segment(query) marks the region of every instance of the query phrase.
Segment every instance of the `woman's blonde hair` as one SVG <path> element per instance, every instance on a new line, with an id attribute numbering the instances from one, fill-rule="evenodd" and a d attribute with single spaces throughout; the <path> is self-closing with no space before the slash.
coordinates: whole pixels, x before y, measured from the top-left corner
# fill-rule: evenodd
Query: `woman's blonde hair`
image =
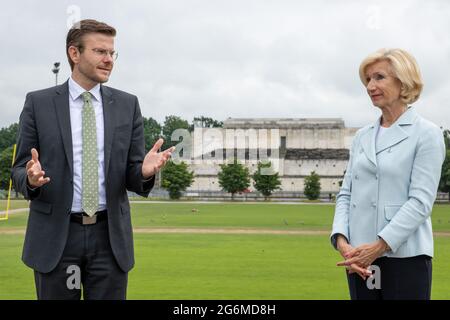
<path id="1" fill-rule="evenodd" d="M 414 57 L 403 49 L 381 49 L 367 56 L 362 62 L 359 69 L 359 75 L 362 82 L 366 87 L 368 83 L 365 72 L 368 66 L 380 61 L 388 61 L 396 78 L 398 78 L 402 85 L 401 87 L 400 96 L 402 101 L 407 104 L 414 103 L 420 96 L 423 86 L 422 77 L 417 63 Z"/>

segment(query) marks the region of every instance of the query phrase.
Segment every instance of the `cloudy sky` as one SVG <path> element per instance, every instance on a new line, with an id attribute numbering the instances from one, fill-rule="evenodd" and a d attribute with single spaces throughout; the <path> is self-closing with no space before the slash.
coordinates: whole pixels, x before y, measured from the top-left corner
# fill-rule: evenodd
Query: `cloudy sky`
<path id="1" fill-rule="evenodd" d="M 0 52 L 0 128 L 17 121 L 27 92 L 54 85 L 55 79 L 51 69 L 54 61 L 61 61 L 60 83 L 69 77 L 70 69 L 65 56 L 65 37 L 70 24 L 80 19 L 92 18 L 109 23 L 117 29 L 116 49 L 120 53 L 108 85 L 136 94 L 139 98 L 143 115 L 162 121 L 166 115 L 178 115 L 189 120 L 200 114 L 222 120 L 231 117 L 339 117 L 344 119 L 347 126 L 362 126 L 375 120 L 379 113 L 371 104 L 358 77 L 358 65 L 365 56 L 382 47 L 400 47 L 415 55 L 421 68 L 425 84 L 421 98 L 415 105 L 420 113 L 440 126 L 450 128 L 450 36 L 450 2 L 445 0 L 373 1 L 204 0 L 90 1 L 40 1 L 22 0 L 4 2 L 0 11 L 0 37 L 2 45 Z"/>

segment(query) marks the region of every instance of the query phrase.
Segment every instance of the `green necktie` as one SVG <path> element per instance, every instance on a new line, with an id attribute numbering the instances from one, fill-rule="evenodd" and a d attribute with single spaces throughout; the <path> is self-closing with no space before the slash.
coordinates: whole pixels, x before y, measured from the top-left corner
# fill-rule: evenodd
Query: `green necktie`
<path id="1" fill-rule="evenodd" d="M 95 113 L 91 99 L 91 94 L 85 91 L 82 95 L 84 103 L 82 114 L 82 202 L 83 210 L 90 216 L 94 215 L 98 208 L 99 199 L 98 190 L 98 158 L 97 143 L 96 124 Z"/>

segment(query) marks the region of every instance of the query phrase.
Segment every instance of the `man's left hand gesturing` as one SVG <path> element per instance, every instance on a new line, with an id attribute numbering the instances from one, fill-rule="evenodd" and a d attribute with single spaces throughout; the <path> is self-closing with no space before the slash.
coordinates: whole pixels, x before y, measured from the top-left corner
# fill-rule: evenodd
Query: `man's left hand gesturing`
<path id="1" fill-rule="evenodd" d="M 162 152 L 158 152 L 164 142 L 164 141 L 161 137 L 154 145 L 150 151 L 146 155 L 143 162 L 142 167 L 142 175 L 144 179 L 148 179 L 159 171 L 166 163 L 171 157 L 172 153 L 175 149 L 175 147 L 172 147 Z"/>

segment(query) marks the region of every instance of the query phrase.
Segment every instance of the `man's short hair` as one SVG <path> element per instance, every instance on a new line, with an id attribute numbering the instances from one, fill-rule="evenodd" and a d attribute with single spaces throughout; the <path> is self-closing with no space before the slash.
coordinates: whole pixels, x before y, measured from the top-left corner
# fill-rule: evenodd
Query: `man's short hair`
<path id="1" fill-rule="evenodd" d="M 66 40 L 66 52 L 71 69 L 73 71 L 74 64 L 69 55 L 68 50 L 70 46 L 77 47 L 82 53 L 83 49 L 83 36 L 87 34 L 94 33 L 100 33 L 114 37 L 116 34 L 116 30 L 110 26 L 105 23 L 101 22 L 91 19 L 86 19 L 75 23 L 72 27 L 68 32 Z"/>

